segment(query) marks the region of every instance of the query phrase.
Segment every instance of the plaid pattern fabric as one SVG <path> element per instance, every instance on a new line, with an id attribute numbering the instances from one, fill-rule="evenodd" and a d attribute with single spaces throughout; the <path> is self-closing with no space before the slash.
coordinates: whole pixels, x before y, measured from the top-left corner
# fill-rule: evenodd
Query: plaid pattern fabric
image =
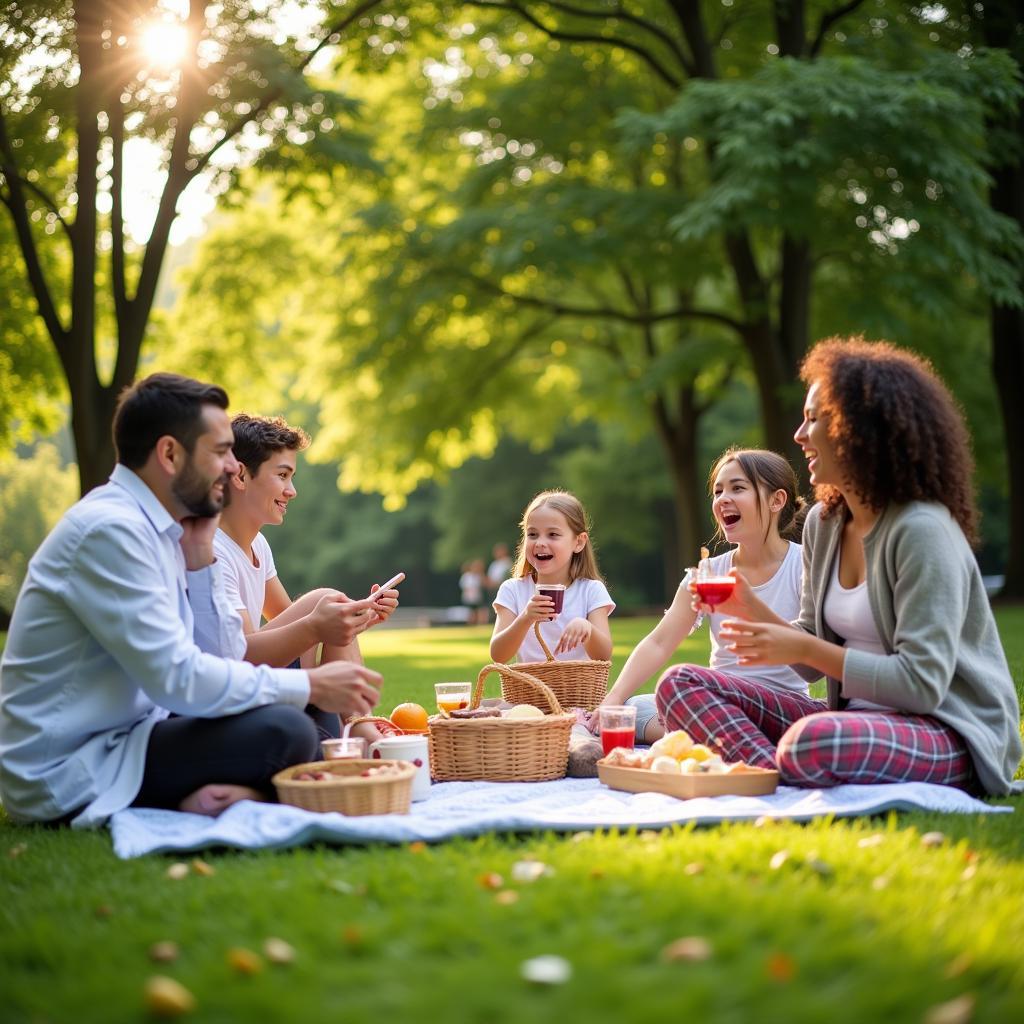
<path id="1" fill-rule="evenodd" d="M 828 711 L 826 702 L 699 666 L 681 665 L 668 670 L 655 691 L 659 712 L 667 730 L 684 729 L 697 741 L 719 749 L 726 762 L 740 760 L 759 767 L 778 768 L 785 784 L 823 788 L 846 783 L 925 781 L 969 788 L 974 778 L 972 761 L 961 736 L 931 717 L 872 711 Z"/>

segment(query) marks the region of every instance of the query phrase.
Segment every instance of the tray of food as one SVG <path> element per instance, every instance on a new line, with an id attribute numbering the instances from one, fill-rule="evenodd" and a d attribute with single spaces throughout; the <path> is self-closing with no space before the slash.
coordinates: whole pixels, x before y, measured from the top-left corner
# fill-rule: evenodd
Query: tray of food
<path id="1" fill-rule="evenodd" d="M 685 731 L 679 730 L 668 734 L 645 751 L 616 748 L 597 763 L 599 780 L 610 788 L 632 792 L 659 792 L 681 799 L 727 795 L 767 795 L 775 792 L 779 781 L 778 771 L 759 768 L 741 763 L 726 763 L 717 752 L 701 744 L 695 744 Z"/>

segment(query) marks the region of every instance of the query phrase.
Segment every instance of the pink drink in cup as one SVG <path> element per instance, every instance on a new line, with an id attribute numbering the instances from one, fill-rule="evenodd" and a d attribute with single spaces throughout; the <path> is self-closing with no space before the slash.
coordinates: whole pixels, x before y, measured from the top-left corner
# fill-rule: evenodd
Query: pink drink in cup
<path id="1" fill-rule="evenodd" d="M 731 597 L 735 586 L 735 579 L 730 576 L 724 576 L 716 577 L 712 576 L 702 577 L 698 575 L 696 582 L 696 591 L 702 602 L 710 606 L 715 607 Z"/>

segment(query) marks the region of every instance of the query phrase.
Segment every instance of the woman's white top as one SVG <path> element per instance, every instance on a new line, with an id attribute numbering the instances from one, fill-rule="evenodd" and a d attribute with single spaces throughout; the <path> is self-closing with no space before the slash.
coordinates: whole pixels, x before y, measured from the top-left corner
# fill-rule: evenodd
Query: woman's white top
<path id="1" fill-rule="evenodd" d="M 592 611 L 607 606 L 610 615 L 615 606 L 604 583 L 598 580 L 578 579 L 568 586 L 565 591 L 562 612 L 551 621 L 541 622 L 540 631 L 552 654 L 567 625 L 574 618 L 587 618 Z M 493 604 L 495 610 L 500 606 L 508 609 L 518 617 L 535 593 L 536 585 L 533 579 L 529 576 L 509 579 L 501 583 Z M 544 662 L 546 658 L 531 626 L 517 653 L 518 662 Z M 583 643 L 569 650 L 555 655 L 559 661 L 590 660 Z"/>
<path id="2" fill-rule="evenodd" d="M 246 610 L 253 629 L 260 629 L 267 582 L 278 575 L 269 544 L 260 532 L 252 542 L 252 554 L 246 552 L 223 530 L 217 529 L 213 542 L 214 552 L 220 566 L 226 594 L 233 608 Z"/>
<path id="3" fill-rule="evenodd" d="M 870 605 L 866 579 L 853 588 L 844 588 L 838 578 L 839 557 L 834 560 L 832 575 L 825 596 L 823 611 L 824 620 L 829 629 L 844 639 L 844 647 L 881 655 L 887 654 L 873 618 Z M 847 710 L 894 710 L 885 706 L 867 700 L 854 698 L 847 705 Z"/>
<path id="4" fill-rule="evenodd" d="M 750 666 L 738 665 L 738 656 L 719 641 L 719 633 L 722 622 L 731 616 L 713 612 L 710 616 L 711 652 L 709 662 L 711 668 L 777 688 L 807 694 L 809 684 L 787 665 L 769 666 Z M 764 583 L 751 587 L 754 594 L 776 614 L 789 622 L 799 618 L 802 575 L 802 545 L 789 541 L 789 549 L 775 573 Z M 708 560 L 713 575 L 726 576 L 732 568 L 735 548 Z M 680 587 L 688 587 L 693 573 L 688 572 L 681 583 Z M 695 630 L 701 621 L 699 617 L 694 626 Z"/>

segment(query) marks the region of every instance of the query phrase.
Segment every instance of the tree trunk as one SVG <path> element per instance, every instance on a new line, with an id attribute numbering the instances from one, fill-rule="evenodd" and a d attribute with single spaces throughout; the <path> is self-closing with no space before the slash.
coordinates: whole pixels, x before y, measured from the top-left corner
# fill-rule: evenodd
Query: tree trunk
<path id="1" fill-rule="evenodd" d="M 674 501 L 675 553 L 666 552 L 664 582 L 666 599 L 671 599 L 686 565 L 695 564 L 703 538 L 703 517 L 701 475 L 698 465 L 697 437 L 700 413 L 693 384 L 679 385 L 677 396 L 677 414 L 670 418 L 663 402 L 656 402 L 652 412 L 671 473 Z"/>
<path id="2" fill-rule="evenodd" d="M 992 364 L 995 386 L 999 397 L 1004 423 L 1008 478 L 1009 514 L 1009 548 L 1001 597 L 1024 599 L 1024 404 L 1020 399 L 1020 387 L 1024 377 L 1024 310 L 993 304 L 991 320 Z M 1018 164 L 996 169 L 990 200 L 993 208 L 1024 225 L 1024 167 Z M 1024 107 L 1018 113 L 1019 130 L 1024 133 Z M 1024 291 L 1024 272 L 1020 284 Z"/>
<path id="3" fill-rule="evenodd" d="M 1000 594 L 1001 598 L 1024 599 L 1024 408 L 1019 395 L 1021 383 L 1024 379 L 1024 311 L 993 303 L 991 315 L 992 369 L 1003 416 L 1007 459 L 1009 510 L 1009 551 L 1004 571 L 1005 581 Z M 1024 229 L 1024 165 L 1020 140 L 1024 138 L 1024 105 L 1018 101 L 1016 111 L 1002 127 L 1008 131 L 1008 137 L 1018 139 L 1014 154 L 1003 154 L 1004 163 L 994 168 L 990 202 L 993 209 L 1011 218 Z M 986 45 L 998 48 L 1006 48 L 1024 70 L 1024 42 L 1021 35 L 1019 6 L 1015 2 L 986 3 L 980 23 Z M 1019 285 L 1024 291 L 1024 268 L 1020 269 Z"/>

